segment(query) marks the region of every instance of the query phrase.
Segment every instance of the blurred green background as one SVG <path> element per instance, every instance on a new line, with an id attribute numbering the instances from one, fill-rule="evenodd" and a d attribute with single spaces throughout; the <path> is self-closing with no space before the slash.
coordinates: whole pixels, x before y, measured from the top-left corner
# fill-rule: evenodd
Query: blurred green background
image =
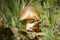
<path id="1" fill-rule="evenodd" d="M 8 27 L 13 28 L 20 29 L 18 30 L 26 28 L 24 26 L 24 25 L 19 22 L 19 19 L 20 13 L 23 8 L 24 7 L 28 5 L 31 6 L 31 5 L 36 7 L 40 14 L 41 18 L 40 21 L 41 19 L 40 27 L 41 31 L 47 34 L 47 35 L 42 37 L 43 40 L 60 40 L 60 0 L 0 0 L 0 17 L 4 18 L 3 19 L 2 23 L 3 27 L 6 27 L 8 24 Z"/>

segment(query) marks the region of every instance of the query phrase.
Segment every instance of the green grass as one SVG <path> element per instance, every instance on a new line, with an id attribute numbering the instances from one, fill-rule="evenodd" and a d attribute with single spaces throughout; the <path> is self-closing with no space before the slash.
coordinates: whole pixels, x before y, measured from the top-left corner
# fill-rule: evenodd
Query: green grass
<path id="1" fill-rule="evenodd" d="M 25 6 L 25 5 L 32 5 L 35 6 L 39 12 L 41 17 L 40 21 L 41 20 L 40 28 L 42 30 L 42 32 L 46 33 L 47 35 L 42 37 L 43 38 L 43 40 L 60 40 L 60 36 L 59 36 L 60 35 L 60 31 L 59 30 L 60 30 L 59 24 L 60 25 L 59 21 L 60 22 L 60 9 L 59 8 L 60 6 L 57 4 L 57 0 L 33 0 L 33 1 L 30 1 L 30 0 L 28 1 L 28 0 L 25 0 L 24 3 L 22 3 L 22 0 L 19 0 L 17 1 L 17 0 L 0 0 L 0 16 L 2 16 L 3 17 L 3 22 L 2 23 L 4 27 L 8 24 L 8 26 L 12 28 L 12 27 L 15 27 L 19 29 L 24 29 L 24 25 L 19 22 L 19 15 L 20 15 L 20 12 L 23 9 L 23 6 Z M 43 22 L 44 20 L 46 21 L 46 26 L 45 23 Z M 55 6 L 54 4 L 56 4 Z M 26 4 L 23 4 L 26 3 Z M 28 3 L 29 2 L 29 3 Z M 41 19 L 42 19 L 42 20 Z M 59 29 L 58 29 L 59 28 Z"/>

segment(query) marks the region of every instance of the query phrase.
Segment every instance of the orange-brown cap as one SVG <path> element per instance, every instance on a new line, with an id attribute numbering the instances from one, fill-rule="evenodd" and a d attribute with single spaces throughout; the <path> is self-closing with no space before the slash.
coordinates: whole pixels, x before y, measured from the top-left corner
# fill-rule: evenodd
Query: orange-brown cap
<path id="1" fill-rule="evenodd" d="M 27 20 L 31 19 L 36 20 L 40 20 L 40 17 L 39 13 L 35 7 L 31 6 L 26 6 L 21 12 L 20 14 L 19 21 Z"/>

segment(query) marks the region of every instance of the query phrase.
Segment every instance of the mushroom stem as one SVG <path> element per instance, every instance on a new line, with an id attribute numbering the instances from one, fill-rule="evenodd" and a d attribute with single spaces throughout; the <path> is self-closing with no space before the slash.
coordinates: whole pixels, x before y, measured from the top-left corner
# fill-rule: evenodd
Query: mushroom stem
<path id="1" fill-rule="evenodd" d="M 39 24 L 40 21 L 37 21 L 33 23 L 28 23 L 26 24 L 26 30 L 33 30 L 34 31 L 34 30 L 33 30 L 34 28 L 38 28 Z M 37 25 L 37 26 L 36 25 Z M 35 27 L 36 26 L 36 27 Z"/>

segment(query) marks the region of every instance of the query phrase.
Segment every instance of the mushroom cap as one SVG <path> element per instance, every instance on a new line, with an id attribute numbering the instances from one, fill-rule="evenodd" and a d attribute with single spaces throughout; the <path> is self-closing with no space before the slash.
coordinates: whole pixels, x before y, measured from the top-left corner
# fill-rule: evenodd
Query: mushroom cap
<path id="1" fill-rule="evenodd" d="M 40 20 L 40 16 L 39 13 L 35 7 L 31 6 L 26 6 L 21 12 L 20 14 L 19 21 L 28 20 L 32 19 L 35 20 Z"/>

